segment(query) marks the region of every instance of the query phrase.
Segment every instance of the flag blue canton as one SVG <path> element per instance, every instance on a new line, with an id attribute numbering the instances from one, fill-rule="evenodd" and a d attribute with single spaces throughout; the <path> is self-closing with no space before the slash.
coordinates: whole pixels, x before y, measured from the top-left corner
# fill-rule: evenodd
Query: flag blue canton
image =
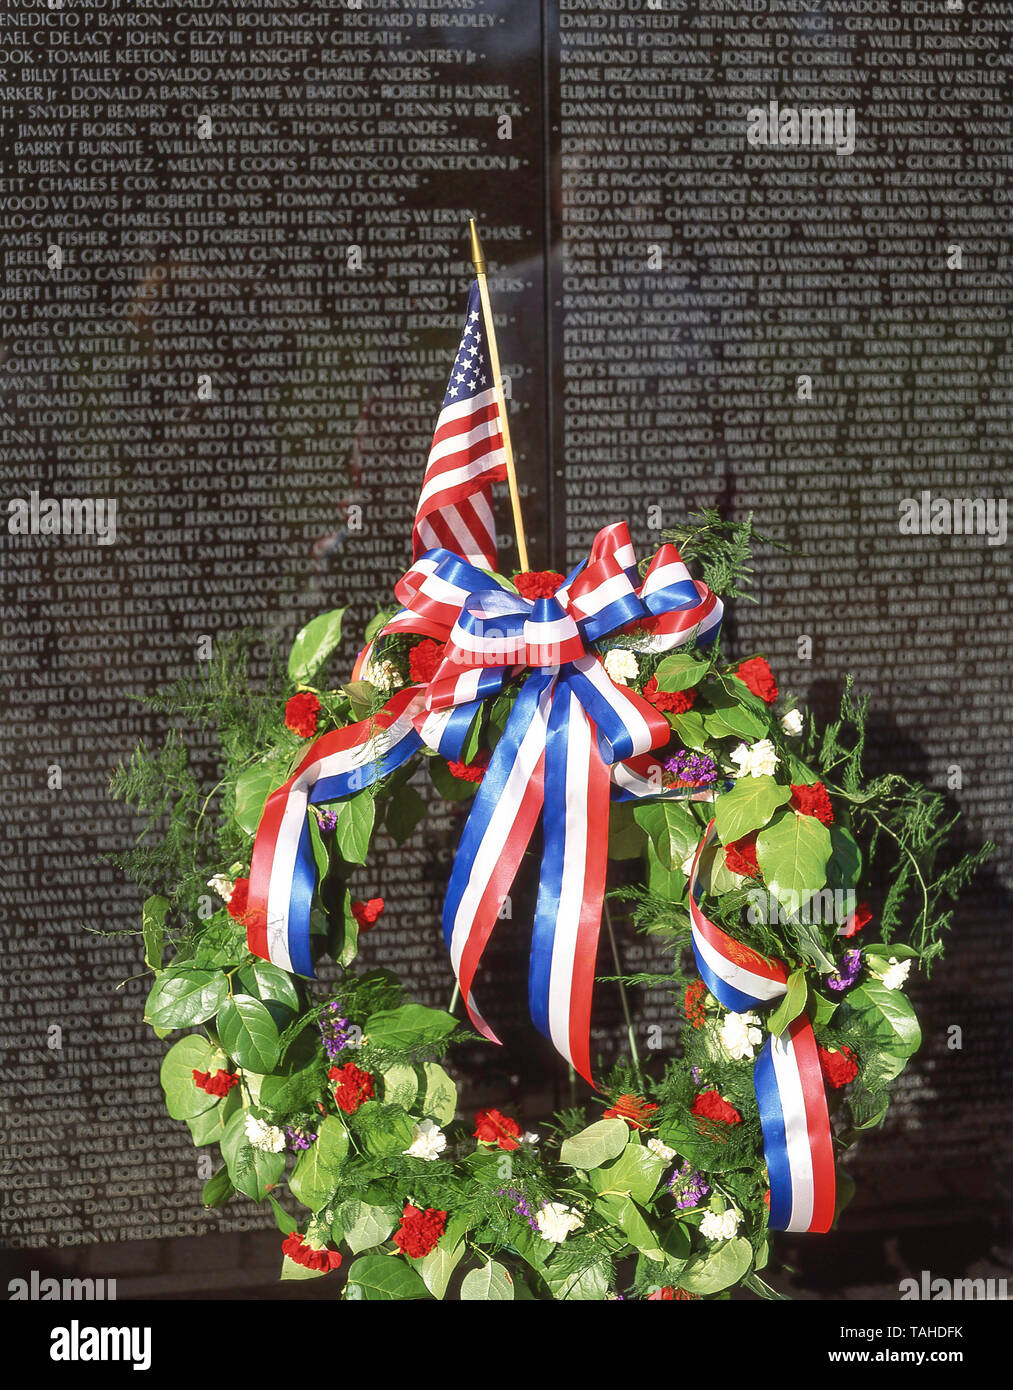
<path id="1" fill-rule="evenodd" d="M 449 380 L 444 402 L 444 407 L 466 401 L 491 388 L 493 383 L 487 345 L 482 327 L 481 299 L 477 281 L 470 292 L 463 335 Z"/>

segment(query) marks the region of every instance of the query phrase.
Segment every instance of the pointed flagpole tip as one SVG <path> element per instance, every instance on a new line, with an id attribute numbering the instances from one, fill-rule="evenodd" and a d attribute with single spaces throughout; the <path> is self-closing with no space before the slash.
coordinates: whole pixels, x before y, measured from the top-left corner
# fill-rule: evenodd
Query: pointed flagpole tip
<path id="1" fill-rule="evenodd" d="M 469 221 L 471 248 L 471 256 L 476 274 L 483 275 L 486 271 L 486 264 L 479 237 L 475 218 L 471 217 Z"/>

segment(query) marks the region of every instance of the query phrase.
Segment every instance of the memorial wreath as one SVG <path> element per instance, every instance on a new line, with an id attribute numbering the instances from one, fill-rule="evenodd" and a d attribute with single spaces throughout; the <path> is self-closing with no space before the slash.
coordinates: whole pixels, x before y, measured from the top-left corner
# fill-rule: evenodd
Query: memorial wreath
<path id="1" fill-rule="evenodd" d="M 122 862 L 147 889 L 142 926 L 145 965 L 153 976 L 144 1016 L 161 1038 L 181 1031 L 160 1068 L 168 1112 L 222 1159 L 202 1188 L 209 1209 L 242 1196 L 270 1204 L 281 1232 L 282 1279 L 337 1276 L 345 1299 L 723 1299 L 737 1286 L 774 1298 L 763 1276 L 773 1231 L 827 1232 L 854 1190 L 837 1161 L 860 1133 L 883 1124 L 893 1085 L 922 1040 L 904 985 L 939 960 L 953 900 L 991 848 L 940 864 L 952 823 L 941 796 L 894 774 L 863 777 L 865 706 L 846 683 L 838 717 L 822 730 L 781 690 L 764 656 L 729 662 L 721 654 L 722 599 L 746 597 L 753 528 L 702 512 L 640 563 L 623 522 L 605 527 L 570 575 L 529 570 L 519 525 L 520 573 L 497 574 L 486 487 L 506 477 L 519 515 L 499 375 L 479 249 L 466 329 L 427 471 L 415 532 L 415 561 L 394 589 L 400 607 L 376 614 L 349 680 L 333 676 L 343 609 L 317 616 L 299 632 L 285 666 L 271 655 L 258 682 L 250 672 L 256 638 L 241 632 L 223 640 L 202 674 L 153 699 L 155 709 L 219 737 L 218 777 L 203 780 L 178 729 L 155 751 L 141 744 L 111 786 L 152 822 Z M 528 997 L 533 1023 L 598 1094 L 531 1132 L 523 1116 L 491 1107 L 463 1117 L 447 1062 L 461 1041 L 495 1037 L 473 988 L 481 957 L 539 827 Z M 416 782 L 427 773 L 433 796 L 469 803 L 447 888 L 442 928 L 468 1019 L 409 1000 L 395 972 L 355 969 L 359 935 L 386 926 L 383 899 L 357 900 L 354 885 L 377 833 L 403 844 L 427 812 Z M 672 1001 L 672 1047 L 629 1056 L 600 1075 L 590 1047 L 591 1007 L 608 859 L 629 861 L 613 896 L 670 957 L 663 971 L 624 977 L 616 952 L 613 985 L 663 989 Z M 466 482 L 447 495 L 448 466 Z"/>
<path id="2" fill-rule="evenodd" d="M 937 872 L 933 865 L 950 828 L 939 796 L 894 775 L 862 780 L 864 709 L 846 688 L 839 717 L 822 732 L 785 696 L 762 656 L 730 664 L 720 657 L 718 588 L 728 594 L 745 567 L 751 530 L 708 515 L 673 539 L 700 561 L 707 584 L 691 581 L 674 545 L 665 544 L 640 578 L 622 526 L 602 532 L 581 575 L 488 575 L 449 555 L 415 566 L 399 584 L 400 615 L 379 614 L 354 679 L 333 690 L 320 677 L 340 638 L 340 610 L 316 618 L 298 635 L 285 672 L 275 659 L 261 690 L 247 677 L 252 639 L 241 633 L 223 643 L 203 676 L 154 699 L 155 708 L 219 730 L 222 774 L 209 791 L 194 771 L 178 731 L 154 753 L 141 746 L 112 784 L 156 821 L 124 863 L 152 888 L 143 915 L 144 960 L 155 976 L 144 1016 L 161 1037 L 183 1029 L 161 1066 L 167 1107 L 201 1146 L 220 1146 L 223 1164 L 203 1187 L 205 1206 L 220 1206 L 239 1194 L 271 1205 L 284 1237 L 282 1278 L 315 1278 L 345 1263 L 344 1297 L 493 1299 L 723 1296 L 738 1283 L 764 1295 L 770 1230 L 829 1230 L 853 1186 L 835 1164 L 858 1133 L 882 1124 L 892 1085 L 921 1041 L 905 982 L 939 958 L 951 900 L 988 849 Z M 464 1119 L 444 1061 L 458 1040 L 475 1035 L 449 1012 L 408 1002 L 394 973 L 354 970 L 359 934 L 384 927 L 383 900 L 356 901 L 353 880 L 378 832 L 401 844 L 425 815 L 426 801 L 410 780 L 422 762 L 437 796 L 472 802 L 449 885 L 445 926 L 474 1027 L 490 1035 L 471 992 L 474 969 L 544 802 L 543 846 L 529 988 L 533 1019 L 602 1094 L 590 1111 L 568 1110 L 536 1138 L 517 1115 L 490 1108 Z M 644 860 L 643 886 L 621 888 L 637 925 L 671 951 L 671 970 L 625 981 L 668 991 L 681 1018 L 679 1054 L 628 1060 L 594 1079 L 588 1047 L 588 1022 L 605 857 Z M 869 864 L 888 855 L 887 890 L 873 908 L 866 899 Z M 310 982 L 325 952 L 338 964 L 332 986 Z M 475 634 L 494 609 L 496 630 L 481 653 Z M 564 627 L 562 651 L 547 652 L 546 629 Z M 594 606 L 606 591 L 620 611 Z M 697 975 L 683 974 L 687 947 Z"/>

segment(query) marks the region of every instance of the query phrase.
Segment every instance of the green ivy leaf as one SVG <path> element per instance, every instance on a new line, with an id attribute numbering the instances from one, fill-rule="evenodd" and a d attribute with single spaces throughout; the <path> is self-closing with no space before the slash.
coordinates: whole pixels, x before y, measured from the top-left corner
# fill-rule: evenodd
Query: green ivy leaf
<path id="1" fill-rule="evenodd" d="M 601 1196 L 595 1201 L 595 1208 L 614 1225 L 619 1227 L 633 1246 L 649 1259 L 658 1263 L 664 1262 L 666 1257 L 657 1235 L 650 1228 L 635 1204 L 628 1196 L 624 1197 L 609 1194 Z"/>
<path id="2" fill-rule="evenodd" d="M 804 900 L 811 894 L 821 889 L 826 884 L 826 867 L 831 851 L 831 842 L 828 828 L 814 817 L 787 810 L 757 836 L 757 858 L 769 889 L 790 912 L 797 913 Z"/>
<path id="3" fill-rule="evenodd" d="M 831 856 L 827 865 L 827 883 L 832 889 L 853 890 L 859 881 L 862 865 L 862 856 L 859 847 L 852 834 L 844 827 L 834 823 L 829 828 L 831 844 Z"/>
<path id="4" fill-rule="evenodd" d="M 144 947 L 144 960 L 146 965 L 157 973 L 161 970 L 164 950 L 165 918 L 170 904 L 166 898 L 154 894 L 145 900 L 142 910 L 142 936 Z"/>
<path id="5" fill-rule="evenodd" d="M 411 1109 L 418 1090 L 418 1080 L 414 1066 L 404 1063 L 395 1063 L 384 1070 L 381 1074 L 383 1081 L 383 1100 L 385 1104 L 396 1104 L 407 1110 Z"/>
<path id="6" fill-rule="evenodd" d="M 464 1255 L 466 1248 L 463 1237 L 467 1230 L 467 1218 L 458 1217 L 450 1219 L 436 1247 L 427 1255 L 413 1261 L 413 1266 L 434 1298 L 442 1301 L 454 1270 Z"/>
<path id="7" fill-rule="evenodd" d="M 190 1131 L 194 1146 L 199 1147 L 215 1144 L 221 1144 L 228 1124 L 236 1110 L 240 1108 L 242 1103 L 238 1088 L 234 1088 L 222 1099 L 215 1098 L 215 1104 L 210 1108 L 193 1117 L 187 1117 L 185 1121 Z"/>
<path id="8" fill-rule="evenodd" d="M 246 1110 L 238 1109 L 227 1125 L 220 1148 L 232 1183 L 237 1190 L 257 1201 L 264 1201 L 268 1188 L 277 1184 L 285 1169 L 285 1152 L 273 1153 L 253 1147 L 245 1135 Z"/>
<path id="9" fill-rule="evenodd" d="M 265 762 L 252 767 L 240 775 L 235 784 L 234 818 L 242 830 L 248 834 L 254 834 L 259 826 L 267 798 L 271 791 L 284 782 L 283 771 L 274 764 Z"/>
<path id="10" fill-rule="evenodd" d="M 634 807 L 629 803 L 611 802 L 609 816 L 608 857 L 617 860 L 635 859 L 640 857 L 645 843 L 644 832 L 635 820 Z"/>
<path id="11" fill-rule="evenodd" d="M 677 801 L 667 800 L 634 805 L 633 818 L 645 833 L 661 865 L 668 870 L 681 870 L 682 863 L 695 849 L 701 833 L 699 824 L 685 805 Z"/>
<path id="12" fill-rule="evenodd" d="M 560 1162 L 584 1170 L 594 1169 L 618 1156 L 626 1146 L 629 1140 L 630 1132 L 624 1120 L 617 1118 L 600 1120 L 563 1142 L 560 1152 Z"/>
<path id="13" fill-rule="evenodd" d="M 300 1224 L 297 1218 L 287 1212 L 273 1194 L 268 1193 L 267 1197 L 273 1211 L 277 1228 L 286 1236 L 298 1230 Z"/>
<path id="14" fill-rule="evenodd" d="M 797 1016 L 805 1010 L 808 991 L 804 969 L 799 969 L 789 975 L 785 994 L 779 1006 L 767 1019 L 767 1027 L 775 1037 L 781 1034 Z"/>
<path id="15" fill-rule="evenodd" d="M 708 664 L 696 659 L 687 652 L 676 652 L 662 659 L 655 672 L 659 690 L 666 692 L 679 692 L 696 686 L 708 672 Z"/>
<path id="16" fill-rule="evenodd" d="M 425 1063 L 422 1068 L 424 1079 L 424 1095 L 420 1109 L 423 1118 L 432 1118 L 439 1126 L 446 1126 L 453 1121 L 457 1108 L 457 1091 L 456 1084 L 443 1067 L 436 1063 Z"/>
<path id="17" fill-rule="evenodd" d="M 217 1025 L 221 1043 L 242 1068 L 265 1075 L 273 1070 L 279 1059 L 279 1033 L 273 1018 L 263 1003 L 249 995 L 239 994 L 226 999 L 219 1010 Z"/>
<path id="18" fill-rule="evenodd" d="M 315 1212 L 325 1204 L 340 1184 L 340 1173 L 349 1148 L 348 1133 L 342 1121 L 333 1115 L 326 1115 L 319 1124 L 317 1140 L 301 1153 L 292 1172 L 289 1182 L 291 1192 L 301 1204 Z"/>
<path id="19" fill-rule="evenodd" d="M 735 1284 L 742 1279 L 751 1267 L 753 1255 L 751 1243 L 743 1237 L 736 1237 L 700 1257 L 689 1262 L 680 1277 L 680 1285 L 689 1292 L 704 1295 L 716 1293 Z"/>
<path id="20" fill-rule="evenodd" d="M 160 1067 L 160 1080 L 165 1096 L 167 1111 L 173 1119 L 182 1120 L 198 1115 L 214 1106 L 220 1099 L 196 1087 L 193 1076 L 194 1069 L 203 1072 L 209 1071 L 208 1063 L 215 1050 L 212 1044 L 202 1036 L 190 1035 L 175 1043 L 166 1054 Z"/>
<path id="21" fill-rule="evenodd" d="M 300 1008 L 299 997 L 291 975 L 276 965 L 262 960 L 257 960 L 237 971 L 237 978 L 247 993 L 264 1001 L 275 1001 L 295 1010 Z"/>
<path id="22" fill-rule="evenodd" d="M 346 609 L 339 608 L 318 616 L 305 625 L 297 635 L 290 652 L 288 663 L 288 673 L 290 680 L 297 684 L 306 684 L 338 645 L 341 635 L 342 619 Z"/>
<path id="23" fill-rule="evenodd" d="M 355 1200 L 343 1204 L 338 1210 L 332 1228 L 332 1234 L 336 1243 L 346 1242 L 353 1254 L 376 1247 L 386 1241 L 398 1223 L 399 1215 L 396 1209 L 367 1203 L 363 1201 Z"/>
<path id="24" fill-rule="evenodd" d="M 437 756 L 426 759 L 426 763 L 433 785 L 440 796 L 447 800 L 455 801 L 467 799 L 477 792 L 479 784 L 454 776 L 445 760 Z"/>
<path id="25" fill-rule="evenodd" d="M 730 703 L 722 707 L 703 714 L 703 721 L 706 731 L 712 738 L 735 737 L 742 739 L 753 740 L 761 739 L 767 735 L 766 723 L 755 714 L 741 706 Z"/>
<path id="26" fill-rule="evenodd" d="M 460 1292 L 460 1301 L 513 1301 L 515 1296 L 513 1279 L 506 1267 L 490 1259 L 484 1266 L 470 1271 L 463 1279 Z"/>
<path id="27" fill-rule="evenodd" d="M 680 866 L 668 868 L 659 858 L 652 842 L 649 841 L 646 847 L 647 884 L 651 893 L 672 902 L 679 902 L 684 895 L 688 879 Z"/>
<path id="28" fill-rule="evenodd" d="M 648 1202 L 653 1195 L 665 1167 L 665 1162 L 641 1144 L 630 1141 L 616 1160 L 590 1173 L 590 1183 L 596 1192 L 630 1196 L 641 1204 Z"/>
<path id="29" fill-rule="evenodd" d="M 696 709 L 676 714 L 670 714 L 666 716 L 675 734 L 686 748 L 704 752 L 707 750 L 708 737 L 703 717 Z"/>
<path id="30" fill-rule="evenodd" d="M 454 1016 L 444 1011 L 417 1004 L 409 1003 L 390 1010 L 379 1011 L 369 1016 L 364 1026 L 364 1033 L 370 1045 L 398 1050 L 438 1041 L 452 1032 L 458 1023 Z"/>
<path id="31" fill-rule="evenodd" d="M 551 1264 L 544 1269 L 544 1277 L 553 1293 L 554 1298 L 561 1301 L 603 1301 L 609 1297 L 609 1284 L 610 1266 L 603 1264 L 594 1264 L 575 1273 L 568 1268 L 557 1271 Z"/>
<path id="32" fill-rule="evenodd" d="M 227 1168 L 223 1165 L 207 1180 L 202 1189 L 201 1201 L 205 1208 L 213 1208 L 226 1205 L 235 1194 L 236 1190 L 233 1186 L 228 1174 Z"/>
<path id="33" fill-rule="evenodd" d="M 145 1021 L 156 1027 L 169 1030 L 190 1027 L 203 1022 L 215 1015 L 228 994 L 228 983 L 224 973 L 190 969 L 188 966 L 170 967 L 161 973 L 148 996 L 145 1007 Z"/>
<path id="34" fill-rule="evenodd" d="M 425 1284 L 417 1272 L 403 1259 L 394 1256 L 368 1255 L 355 1260 L 348 1270 L 348 1286 L 345 1295 L 346 1299 L 361 1299 L 367 1301 L 397 1301 L 414 1300 L 431 1297 Z"/>
<path id="35" fill-rule="evenodd" d="M 776 783 L 771 775 L 763 775 L 758 777 L 746 776 L 738 779 L 732 789 L 717 796 L 714 807 L 717 831 L 722 844 L 726 845 L 766 825 L 776 810 L 790 800 L 790 788 Z"/>
<path id="36" fill-rule="evenodd" d="M 922 1038 L 917 1016 L 910 1002 L 902 991 L 887 989 L 879 980 L 869 980 L 848 992 L 847 1003 L 850 1008 L 862 1013 L 887 1051 L 896 1058 L 907 1059 L 920 1047 Z"/>
<path id="37" fill-rule="evenodd" d="M 337 816 L 336 839 L 342 855 L 347 862 L 357 864 L 366 864 L 375 817 L 375 800 L 368 789 L 346 800 L 334 803 L 332 808 Z"/>
<path id="38" fill-rule="evenodd" d="M 404 786 L 391 800 L 386 811 L 385 824 L 387 831 L 398 845 L 406 843 L 425 814 L 425 802 L 419 793 L 411 786 Z"/>

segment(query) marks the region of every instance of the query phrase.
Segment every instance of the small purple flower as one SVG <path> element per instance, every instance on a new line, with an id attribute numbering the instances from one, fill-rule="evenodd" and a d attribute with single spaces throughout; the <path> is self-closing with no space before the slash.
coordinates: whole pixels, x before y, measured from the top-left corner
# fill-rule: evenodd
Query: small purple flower
<path id="1" fill-rule="evenodd" d="M 338 1013 L 339 1006 L 336 1001 L 332 1001 L 318 1023 L 324 1048 L 330 1061 L 334 1062 L 338 1055 L 345 1049 L 352 1034 L 352 1029 L 347 1020 Z"/>
<path id="2" fill-rule="evenodd" d="M 677 786 L 700 786 L 709 784 L 715 781 L 717 776 L 717 768 L 713 760 L 706 755 L 680 750 L 664 762 L 664 769 L 671 774 Z"/>
<path id="3" fill-rule="evenodd" d="M 285 1130 L 289 1140 L 290 1147 L 297 1152 L 308 1149 L 318 1136 L 314 1133 L 296 1126 L 290 1126 L 286 1125 Z"/>
<path id="4" fill-rule="evenodd" d="M 337 823 L 337 813 L 331 810 L 327 810 L 318 814 L 318 821 L 319 829 L 324 833 L 332 832 L 336 829 Z"/>
<path id="5" fill-rule="evenodd" d="M 524 1196 L 516 1188 L 500 1189 L 495 1195 L 511 1197 L 513 1210 L 525 1218 L 529 1226 L 534 1230 L 539 1230 L 537 1223 L 533 1217 L 530 1206 Z"/>
<path id="6" fill-rule="evenodd" d="M 691 1073 L 692 1079 L 695 1085 L 700 1085 L 701 1071 L 698 1066 L 695 1065 L 691 1067 Z"/>
<path id="7" fill-rule="evenodd" d="M 692 1168 L 687 1160 L 681 1168 L 675 1171 L 669 1181 L 669 1188 L 676 1200 L 676 1205 L 680 1210 L 699 1207 L 710 1192 L 710 1188 L 700 1173 Z"/>
<path id="8" fill-rule="evenodd" d="M 838 992 L 842 992 L 853 985 L 862 968 L 861 959 L 861 951 L 857 949 L 849 949 L 844 953 L 839 970 L 828 975 L 826 982 L 829 989 Z"/>

